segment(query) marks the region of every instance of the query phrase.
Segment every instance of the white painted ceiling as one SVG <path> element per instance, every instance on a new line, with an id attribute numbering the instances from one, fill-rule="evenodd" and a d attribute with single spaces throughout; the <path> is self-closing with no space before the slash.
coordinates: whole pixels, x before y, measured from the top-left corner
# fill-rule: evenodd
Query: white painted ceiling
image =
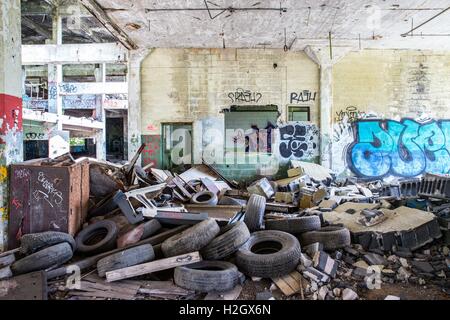
<path id="1" fill-rule="evenodd" d="M 184 1 L 168 0 L 97 0 L 98 4 L 103 8 L 111 19 L 140 47 L 222 48 L 224 44 L 228 48 L 283 48 L 285 44 L 292 50 L 303 50 L 306 45 L 321 45 L 328 46 L 330 31 L 333 45 L 357 48 L 401 48 L 450 50 L 450 9 L 414 32 L 412 36 L 401 37 L 401 34 L 408 32 L 412 26 L 417 26 L 450 6 L 450 0 L 366 0 L 325 0 L 321 1 L 309 0 L 207 0 L 212 16 L 220 13 L 222 8 L 271 8 L 276 10 L 226 11 L 211 20 L 204 0 L 188 0 Z M 146 9 L 176 9 L 201 9 L 199 10 L 165 11 L 146 11 Z M 281 12 L 279 7 L 286 8 L 286 12 Z"/>

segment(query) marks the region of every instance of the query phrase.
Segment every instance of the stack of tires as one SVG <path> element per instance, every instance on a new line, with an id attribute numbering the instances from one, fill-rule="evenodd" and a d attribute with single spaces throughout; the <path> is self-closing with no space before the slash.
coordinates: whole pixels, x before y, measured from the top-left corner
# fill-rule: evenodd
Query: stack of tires
<path id="1" fill-rule="evenodd" d="M 177 285 L 186 289 L 201 292 L 209 292 L 214 291 L 219 292 L 228 291 L 245 280 L 245 276 L 254 277 L 270 278 L 284 275 L 289 273 L 295 269 L 299 262 L 301 253 L 300 243 L 296 237 L 286 232 L 277 230 L 264 230 L 264 214 L 266 201 L 264 197 L 257 195 L 252 195 L 247 203 L 244 220 L 219 228 L 215 220 L 208 219 L 162 242 L 161 250 L 166 257 L 174 256 L 199 250 L 204 261 L 184 266 L 175 268 L 174 275 L 174 281 Z"/>
<path id="2" fill-rule="evenodd" d="M 11 264 L 11 270 L 14 275 L 18 275 L 40 270 L 44 270 L 62 265 L 71 259 L 76 248 L 76 243 L 74 239 L 71 235 L 65 233 L 49 231 L 45 232 L 25 235 L 21 237 L 21 242 L 20 253 L 24 257 Z"/>

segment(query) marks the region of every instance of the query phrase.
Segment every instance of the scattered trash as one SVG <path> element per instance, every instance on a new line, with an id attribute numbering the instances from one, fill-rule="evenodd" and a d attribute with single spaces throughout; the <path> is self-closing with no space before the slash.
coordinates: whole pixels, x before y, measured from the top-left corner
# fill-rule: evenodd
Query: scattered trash
<path id="1" fill-rule="evenodd" d="M 129 163 L 122 166 L 90 159 L 74 160 L 68 155 L 52 160 L 41 160 L 32 164 L 37 168 L 83 166 L 89 174 L 87 193 L 79 199 L 91 199 L 85 215 L 76 214 L 77 222 L 69 219 L 70 229 L 64 227 L 62 233 L 49 226 L 33 234 L 28 225 L 14 221 L 14 235 L 18 240 L 9 251 L 0 254 L 0 290 L 12 280 L 27 277 L 33 275 L 45 283 L 45 290 L 34 296 L 45 299 L 50 295 L 52 299 L 176 299 L 234 300 L 241 297 L 248 282 L 271 281 L 270 285 L 253 295 L 258 300 L 271 300 L 285 297 L 318 300 L 351 300 L 364 299 L 364 292 L 359 289 L 370 287 L 367 281 L 375 271 L 378 283 L 413 283 L 419 285 L 433 284 L 442 287 L 445 292 L 450 272 L 450 194 L 447 176 L 425 174 L 423 178 L 382 181 L 360 181 L 355 178 L 337 181 L 328 169 L 316 164 L 293 160 L 284 177 L 275 181 L 268 177 L 258 177 L 246 187 L 226 178 L 212 166 L 204 163 L 179 173 L 148 167 L 143 168 L 136 164 L 142 147 Z M 83 274 L 80 288 L 66 289 L 63 284 L 71 266 L 78 267 Z M 45 209 L 41 223 L 47 221 L 50 210 Z M 398 296 L 388 295 L 384 300 L 400 300 Z M 28 167 L 18 165 L 17 170 Z"/>

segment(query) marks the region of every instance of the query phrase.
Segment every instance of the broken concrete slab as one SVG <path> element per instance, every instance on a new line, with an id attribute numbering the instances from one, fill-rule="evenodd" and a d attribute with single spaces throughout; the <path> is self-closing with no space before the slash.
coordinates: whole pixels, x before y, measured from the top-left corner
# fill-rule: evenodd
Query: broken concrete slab
<path id="1" fill-rule="evenodd" d="M 382 256 L 378 254 L 372 253 L 368 253 L 363 256 L 363 259 L 370 265 L 382 265 L 386 266 L 388 263 L 388 261 Z"/>
<path id="2" fill-rule="evenodd" d="M 338 264 L 335 260 L 331 258 L 328 254 L 322 251 L 319 251 L 314 254 L 313 261 L 313 266 L 317 269 L 325 273 L 331 277 L 334 278 L 336 275 Z"/>
<path id="3" fill-rule="evenodd" d="M 417 261 L 413 261 L 410 261 L 411 266 L 425 273 L 431 273 L 435 271 L 435 270 L 431 264 L 427 262 Z"/>
<path id="4" fill-rule="evenodd" d="M 247 191 L 251 194 L 255 194 L 263 196 L 267 199 L 271 199 L 275 192 L 272 186 L 267 178 L 263 178 L 255 182 L 247 188 Z"/>
<path id="5" fill-rule="evenodd" d="M 308 267 L 303 273 L 303 275 L 304 277 L 316 282 L 328 282 L 330 278 L 329 277 L 328 275 L 318 270 L 313 267 Z"/>
<path id="6" fill-rule="evenodd" d="M 342 300 L 355 300 L 359 298 L 357 293 L 351 289 L 349 288 L 345 288 L 342 292 Z"/>
<path id="7" fill-rule="evenodd" d="M 305 174 L 316 181 L 324 181 L 331 180 L 332 178 L 331 174 L 331 170 L 324 167 L 320 165 L 313 163 L 294 160 L 291 160 L 291 166 L 294 168 L 302 168 Z"/>

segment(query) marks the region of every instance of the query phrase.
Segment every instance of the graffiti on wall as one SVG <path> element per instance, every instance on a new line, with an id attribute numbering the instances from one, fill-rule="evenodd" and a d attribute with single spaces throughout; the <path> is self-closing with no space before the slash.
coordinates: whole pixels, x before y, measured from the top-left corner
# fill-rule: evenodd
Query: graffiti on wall
<path id="1" fill-rule="evenodd" d="M 62 100 L 64 110 L 65 109 L 95 109 L 97 104 L 97 102 L 96 95 L 70 95 L 68 96 L 64 96 Z"/>
<path id="2" fill-rule="evenodd" d="M 365 118 L 366 114 L 364 111 L 360 111 L 356 106 L 349 106 L 344 110 L 336 111 L 335 118 L 335 122 L 344 122 L 346 118 L 349 122 L 353 122 L 359 119 Z"/>
<path id="3" fill-rule="evenodd" d="M 22 155 L 22 114 L 21 109 L 22 103 L 22 99 L 20 98 L 4 94 L 0 94 L 0 115 L 2 115 L 0 119 L 0 161 L 9 162 L 17 162 L 21 161 Z"/>
<path id="4" fill-rule="evenodd" d="M 291 92 L 290 95 L 290 102 L 291 104 L 307 102 L 314 101 L 316 100 L 317 92 L 312 92 L 308 90 L 304 90 L 297 93 L 298 92 Z"/>
<path id="5" fill-rule="evenodd" d="M 231 101 L 231 103 L 248 103 L 252 102 L 253 103 L 257 103 L 261 100 L 262 96 L 263 95 L 259 92 L 253 92 L 250 90 L 245 90 L 241 88 L 237 88 L 234 92 L 229 92 L 227 96 Z"/>
<path id="6" fill-rule="evenodd" d="M 59 84 L 60 93 L 68 94 L 72 94 L 77 92 L 78 91 L 78 87 L 75 84 L 71 83 L 63 83 Z"/>
<path id="7" fill-rule="evenodd" d="M 319 138 L 320 132 L 318 128 L 315 124 L 299 122 L 294 123 L 290 123 L 279 128 L 280 135 L 279 148 L 279 154 L 284 159 L 301 159 L 305 160 L 312 159 L 319 156 Z"/>
<path id="8" fill-rule="evenodd" d="M 434 120 L 424 123 L 420 123 L 408 118 L 404 118 L 400 121 L 390 120 L 362 120 L 354 123 L 354 142 L 348 147 L 347 161 L 350 168 L 357 176 L 375 178 L 391 175 L 406 177 L 414 177 L 425 172 L 445 174 L 450 173 L 450 120 Z"/>
<path id="9" fill-rule="evenodd" d="M 158 168 L 160 164 L 160 150 L 161 136 L 159 135 L 141 135 L 142 143 L 145 143 L 145 147 L 142 153 L 142 165 L 145 166 L 151 163 L 153 168 Z"/>

